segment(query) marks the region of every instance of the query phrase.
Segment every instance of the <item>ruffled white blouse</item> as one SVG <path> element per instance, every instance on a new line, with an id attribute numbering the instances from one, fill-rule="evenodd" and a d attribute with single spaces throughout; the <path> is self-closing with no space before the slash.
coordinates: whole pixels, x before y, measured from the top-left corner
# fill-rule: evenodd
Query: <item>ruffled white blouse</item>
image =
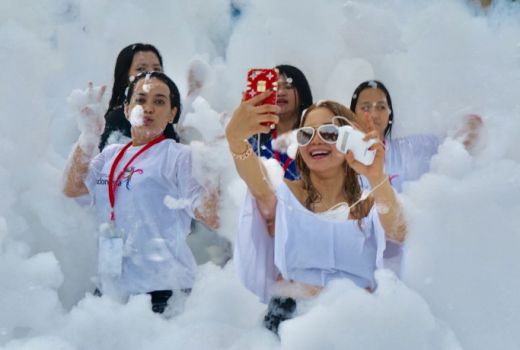
<path id="1" fill-rule="evenodd" d="M 383 267 L 383 253 L 385 249 L 385 234 L 374 206 L 362 223 L 360 228 L 357 220 L 335 219 L 309 211 L 298 201 L 286 184 L 282 183 L 277 189 L 277 199 L 275 227 L 275 239 L 268 234 L 266 223 L 256 205 L 256 200 L 248 193 L 241 211 L 238 235 L 235 244 L 234 259 L 239 277 L 245 286 L 260 298 L 261 302 L 267 302 L 272 295 L 272 288 L 280 274 L 285 279 L 323 287 L 327 285 L 329 281 L 340 278 L 348 278 L 362 288 L 375 288 L 374 271 Z"/>

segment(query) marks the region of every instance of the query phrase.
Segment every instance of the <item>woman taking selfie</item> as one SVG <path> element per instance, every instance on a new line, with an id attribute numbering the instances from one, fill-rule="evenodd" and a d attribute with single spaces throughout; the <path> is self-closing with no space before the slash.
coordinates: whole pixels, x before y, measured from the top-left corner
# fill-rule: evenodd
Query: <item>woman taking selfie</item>
<path id="1" fill-rule="evenodd" d="M 295 181 L 284 180 L 277 188 L 273 188 L 267 177 L 262 163 L 245 140 L 254 134 L 267 132 L 269 127 L 262 124 L 279 122 L 277 106 L 259 104 L 272 92 L 265 92 L 248 101 L 243 101 L 235 111 L 226 129 L 226 134 L 238 173 L 248 186 L 248 194 L 241 211 L 238 237 L 235 244 L 235 261 L 240 278 L 247 288 L 259 296 L 263 302 L 270 302 L 263 324 L 276 333 L 281 322 L 294 316 L 298 300 L 316 295 L 329 281 L 340 278 L 348 278 L 361 288 L 371 291 L 375 289 L 374 271 L 382 266 L 382 257 L 386 238 L 402 242 L 405 237 L 405 227 L 400 206 L 384 172 L 384 146 L 376 142 L 370 149 L 376 152 L 374 162 L 369 167 L 356 160 L 350 151 L 345 154 L 338 151 L 335 144 L 338 136 L 338 127 L 355 119 L 354 114 L 341 104 L 328 100 L 311 106 L 304 113 L 297 133 L 298 147 L 296 162 L 301 178 Z M 366 176 L 373 189 L 368 198 L 363 198 L 358 175 Z M 366 140 L 378 138 L 377 131 L 370 125 Z"/>

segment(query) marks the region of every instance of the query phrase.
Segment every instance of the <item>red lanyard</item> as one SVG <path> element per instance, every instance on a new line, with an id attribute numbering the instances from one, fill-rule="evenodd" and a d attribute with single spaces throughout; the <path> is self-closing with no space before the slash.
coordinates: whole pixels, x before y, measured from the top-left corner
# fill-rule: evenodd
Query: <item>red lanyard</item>
<path id="1" fill-rule="evenodd" d="M 288 155 L 283 165 L 283 169 L 284 173 L 284 175 L 290 165 L 291 161 L 292 161 Z M 281 163 L 281 159 L 279 151 L 277 149 L 274 151 L 275 159 L 280 163 Z M 275 128 L 272 132 L 272 139 L 273 141 L 276 140 L 277 136 L 277 131 Z"/>
<path id="2" fill-rule="evenodd" d="M 124 174 L 127 169 L 136 158 L 154 145 L 160 142 L 166 138 L 163 134 L 149 142 L 142 148 L 128 161 L 114 181 L 114 177 L 116 169 L 123 156 L 126 151 L 132 144 L 132 142 L 130 142 L 123 147 L 116 157 L 111 167 L 108 184 L 109 199 L 111 207 L 111 213 L 110 218 L 112 222 L 115 220 L 114 206 L 115 204 L 115 197 L 117 186 Z"/>

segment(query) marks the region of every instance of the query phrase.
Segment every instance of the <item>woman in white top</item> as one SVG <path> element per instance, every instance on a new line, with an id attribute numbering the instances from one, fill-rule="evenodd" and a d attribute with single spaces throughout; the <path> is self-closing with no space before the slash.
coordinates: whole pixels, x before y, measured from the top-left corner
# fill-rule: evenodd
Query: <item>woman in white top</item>
<path id="1" fill-rule="evenodd" d="M 431 157 L 436 154 L 441 140 L 436 134 L 419 134 L 396 138 L 391 137 L 394 114 L 391 97 L 388 90 L 382 82 L 375 80 L 370 80 L 359 84 L 352 95 L 350 109 L 355 112 L 359 121 L 363 122 L 366 117 L 370 117 L 379 135 L 380 140 L 384 140 L 386 154 L 385 159 L 385 169 L 392 185 L 397 191 L 401 193 L 403 182 L 416 180 L 421 176 L 429 171 Z M 479 137 L 479 132 L 482 125 L 482 120 L 480 116 L 474 114 L 466 115 L 462 128 L 456 133 L 462 136 L 465 147 L 469 150 L 474 147 Z"/>
<path id="2" fill-rule="evenodd" d="M 277 106 L 259 105 L 271 92 L 265 92 L 250 100 L 242 102 L 235 111 L 226 129 L 226 134 L 237 170 L 250 191 L 241 212 L 239 232 L 236 240 L 234 257 L 239 275 L 246 287 L 259 296 L 263 302 L 271 301 L 264 322 L 265 326 L 276 332 L 281 321 L 291 317 L 295 310 L 296 300 L 314 295 L 331 280 L 339 278 L 348 278 L 360 287 L 369 290 L 375 289 L 374 270 L 382 266 L 382 255 L 385 248 L 385 238 L 401 241 L 405 238 L 405 226 L 395 194 L 384 171 L 384 146 L 379 142 L 371 147 L 377 152 L 372 165 L 366 166 L 355 160 L 351 151 L 344 155 L 337 150 L 335 144 L 338 133 L 337 126 L 345 124 L 345 119 L 354 120 L 354 114 L 341 104 L 331 101 L 325 101 L 311 106 L 304 113 L 297 135 L 298 142 L 297 165 L 302 178 L 295 181 L 286 180 L 274 190 L 267 179 L 262 164 L 245 140 L 254 134 L 268 132 L 270 127 L 265 124 L 278 122 Z M 363 201 L 358 175 L 364 175 L 373 187 L 373 193 Z M 371 130 L 365 139 L 378 138 L 377 131 Z"/>
<path id="3" fill-rule="evenodd" d="M 385 146 L 385 172 L 388 176 L 390 182 L 397 192 L 401 192 L 404 182 L 416 180 L 429 171 L 431 158 L 436 154 L 441 140 L 436 134 L 419 134 L 396 138 L 391 137 L 394 114 L 390 93 L 382 82 L 375 80 L 370 80 L 360 83 L 352 95 L 350 109 L 356 113 L 358 122 L 363 123 L 370 118 L 379 136 Z M 469 151 L 476 143 L 483 120 L 478 115 L 467 115 L 464 121 L 464 125 L 457 133 L 463 135 L 463 143 Z M 401 271 L 401 246 L 395 242 L 389 241 L 385 253 L 385 263 L 399 275 Z M 362 178 L 362 186 L 367 188 L 371 186 Z"/>
<path id="4" fill-rule="evenodd" d="M 87 113 L 80 114 L 83 118 L 79 125 L 82 132 L 66 173 L 65 194 L 70 197 L 89 195 L 95 207 L 100 230 L 97 289 L 104 294 L 109 294 L 124 298 L 130 295 L 148 293 L 152 295 L 153 311 L 162 312 L 169 297 L 177 292 L 190 290 L 194 282 L 196 266 L 193 256 L 185 241 L 193 217 L 213 228 L 218 225 L 215 198 L 210 196 L 202 200 L 207 191 L 191 176 L 191 154 L 189 148 L 165 137 L 164 133 L 167 125 L 175 120 L 181 109 L 179 92 L 174 82 L 161 72 L 152 72 L 138 75 L 129 87 L 124 106 L 126 115 L 131 123 L 132 141 L 126 145 L 110 145 L 94 157 L 103 127 L 103 118 Z M 87 93 L 87 98 L 92 99 L 92 88 Z"/>
<path id="5" fill-rule="evenodd" d="M 414 135 L 395 139 L 391 138 L 392 125 L 394 118 L 394 114 L 391 97 L 385 85 L 379 81 L 375 80 L 370 80 L 362 83 L 357 87 L 352 96 L 350 108 L 361 120 L 367 116 L 371 118 L 378 133 L 380 139 L 384 141 L 386 154 L 385 159 L 385 170 L 393 187 L 399 192 L 401 192 L 403 182 L 417 180 L 420 176 L 429 171 L 429 166 L 431 158 L 436 153 L 440 142 L 438 136 L 431 134 L 426 134 Z"/>

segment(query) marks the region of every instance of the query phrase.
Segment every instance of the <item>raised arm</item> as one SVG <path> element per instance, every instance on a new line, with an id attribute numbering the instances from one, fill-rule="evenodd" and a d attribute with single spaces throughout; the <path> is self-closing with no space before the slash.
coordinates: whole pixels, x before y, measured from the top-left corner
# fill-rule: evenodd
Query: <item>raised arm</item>
<path id="1" fill-rule="evenodd" d="M 87 174 L 90 162 L 97 152 L 97 148 L 100 136 L 104 128 L 104 109 L 102 105 L 102 100 L 106 87 L 104 86 L 94 88 L 91 82 L 85 91 L 78 90 L 74 90 L 67 101 L 75 111 L 77 115 L 77 119 L 78 127 L 81 133 L 74 150 L 65 169 L 65 183 L 63 189 L 64 194 L 69 197 L 77 197 L 87 194 L 88 190 L 84 183 L 84 179 Z"/>
<path id="2" fill-rule="evenodd" d="M 88 171 L 89 164 L 92 157 L 87 156 L 78 143 L 75 148 L 70 158 L 65 171 L 65 183 L 63 189 L 63 193 L 68 197 L 75 198 L 87 194 L 88 190 L 84 183 L 84 180 Z"/>
<path id="3" fill-rule="evenodd" d="M 233 113 L 231 119 L 226 128 L 226 135 L 236 168 L 240 176 L 246 183 L 250 192 L 256 200 L 264 218 L 269 222 L 274 216 L 274 211 L 276 202 L 276 198 L 268 179 L 264 175 L 266 172 L 260 160 L 253 151 L 247 139 L 258 133 L 267 133 L 271 130 L 269 124 L 278 122 L 278 107 L 271 105 L 258 105 L 273 92 L 267 91 L 249 100 L 242 102 Z"/>
<path id="4" fill-rule="evenodd" d="M 383 228 L 388 239 L 400 242 L 404 241 L 406 234 L 406 225 L 402 209 L 395 192 L 391 185 L 387 175 L 384 170 L 385 149 L 383 143 L 379 142 L 373 145 L 369 148 L 376 151 L 375 159 L 371 165 L 367 166 L 355 160 L 352 151 L 348 151 L 346 155 L 347 163 L 359 174 L 365 176 L 368 180 L 372 189 L 372 193 L 380 221 Z M 379 140 L 379 136 L 370 117 L 367 122 L 367 129 L 370 130 L 365 137 L 365 141 L 369 139 L 375 139 Z"/>

